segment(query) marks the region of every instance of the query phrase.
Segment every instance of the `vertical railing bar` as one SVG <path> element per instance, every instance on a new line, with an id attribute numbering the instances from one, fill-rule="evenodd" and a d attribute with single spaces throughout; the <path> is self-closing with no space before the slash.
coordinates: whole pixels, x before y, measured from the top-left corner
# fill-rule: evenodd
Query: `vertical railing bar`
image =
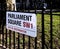
<path id="1" fill-rule="evenodd" d="M 59 16 L 59 24 L 60 22 L 60 14 Z M 60 29 L 60 23 L 59 25 L 59 31 Z"/>
<path id="2" fill-rule="evenodd" d="M 13 49 L 15 49 L 15 32 L 13 30 Z"/>
<path id="3" fill-rule="evenodd" d="M 42 9 L 42 49 L 44 49 L 45 39 L 44 28 L 44 9 Z"/>
<path id="4" fill-rule="evenodd" d="M 7 47 L 7 28 L 6 30 L 6 49 Z"/>
<path id="5" fill-rule="evenodd" d="M 18 49 L 20 49 L 20 34 L 18 32 Z"/>
<path id="6" fill-rule="evenodd" d="M 53 25 L 52 18 L 52 2 L 51 4 L 50 7 L 51 5 L 50 12 L 50 35 L 51 41 L 50 39 L 51 44 L 50 46 L 51 48 L 52 49 L 54 48 L 52 46 L 53 44 L 52 38 L 53 40 L 52 34 L 53 30 L 51 29 L 53 28 L 52 23 Z"/>
<path id="7" fill-rule="evenodd" d="M 6 49 L 7 47 L 7 36 L 8 32 L 7 34 L 7 28 L 6 31 Z M 6 12 L 7 10 L 7 4 L 6 6 Z M 5 2 L 5 4 L 6 4 L 6 3 Z M 6 16 L 6 15 L 5 14 L 5 16 Z M 6 17 L 5 18 L 6 20 Z M 5 24 L 6 24 L 6 23 L 5 22 Z"/>
<path id="8" fill-rule="evenodd" d="M 3 45 L 4 47 L 4 21 L 2 16 L 2 47 Z M 3 5 L 1 3 L 2 12 L 1 10 L 2 14 L 1 12 L 2 15 L 3 17 L 4 16 L 3 11 Z"/>
<path id="9" fill-rule="evenodd" d="M 35 49 L 37 49 L 37 36 L 35 39 Z"/>
<path id="10" fill-rule="evenodd" d="M 22 6 L 21 8 L 22 2 L 22 0 L 20 0 L 20 4 L 21 2 L 20 7 L 20 12 L 21 10 Z"/>
<path id="11" fill-rule="evenodd" d="M 25 49 L 25 35 L 23 33 L 23 49 Z M 23 8 L 22 10 L 24 13 L 24 7 L 23 0 L 22 1 Z"/>
<path id="12" fill-rule="evenodd" d="M 30 49 L 30 36 L 27 38 L 29 38 L 28 43 L 28 49 Z"/>
<path id="13" fill-rule="evenodd" d="M 6 7 L 5 9 L 6 5 L 6 1 L 2 1 L 1 4 L 1 12 L 2 16 L 4 16 L 6 17 Z M 4 40 L 4 35 L 5 37 L 4 32 L 4 24 L 5 20 L 4 22 L 4 17 L 2 17 L 2 21 L 1 19 L 2 23 L 2 44 L 3 48 L 5 48 L 4 45 L 5 45 Z M 5 4 L 2 4 L 3 3 Z M 5 6 L 4 7 L 4 5 L 5 5 Z M 4 9 L 3 10 L 3 8 L 4 8 Z"/>
<path id="14" fill-rule="evenodd" d="M 30 49 L 30 36 L 28 36 L 28 40 L 29 38 L 28 43 L 28 49 Z M 28 7 L 27 6 L 28 12 L 30 12 L 30 8 Z M 29 3 L 30 3 L 30 2 L 29 1 Z"/>
<path id="15" fill-rule="evenodd" d="M 11 30 L 9 30 L 9 49 L 11 49 Z"/>
<path id="16" fill-rule="evenodd" d="M 22 7 L 21 11 L 23 11 L 23 0 L 22 1 Z"/>
<path id="17" fill-rule="evenodd" d="M 22 13 L 24 11 L 23 7 L 24 5 L 23 4 L 23 0 L 22 1 Z"/>
<path id="18" fill-rule="evenodd" d="M 3 20 L 2 23 L 2 46 L 4 46 L 4 29 Z"/>
<path id="19" fill-rule="evenodd" d="M 6 49 L 7 47 L 7 28 L 6 30 Z M 7 4 L 6 6 L 6 12 L 7 10 Z M 5 2 L 5 4 L 6 4 L 6 3 Z M 5 18 L 6 18 L 6 17 L 5 16 Z M 6 24 L 6 23 L 5 22 L 5 24 Z"/>
<path id="20" fill-rule="evenodd" d="M 23 35 L 23 49 L 25 49 L 25 35 Z"/>
<path id="21" fill-rule="evenodd" d="M 35 49 L 37 49 L 37 37 L 35 37 Z M 36 13 L 36 9 L 37 11 L 36 4 L 36 0 L 35 0 L 34 4 L 35 3 L 34 7 L 35 5 L 35 15 Z"/>
<path id="22" fill-rule="evenodd" d="M 20 34 L 18 32 L 18 49 L 20 49 Z M 21 2 L 21 0 L 20 0 L 20 4 Z M 20 10 L 19 9 L 19 11 L 20 11 Z"/>
<path id="23" fill-rule="evenodd" d="M 1 23 L 0 23 L 0 28 L 1 28 Z M 2 16 L 2 14 L 0 14 L 0 16 Z M 0 13 L 2 10 L 0 10 Z M 1 33 L 3 32 L 1 31 Z M 0 38 L 1 38 L 1 35 Z M 0 43 L 1 43 L 1 40 Z M 0 3 L 1 4 L 1 3 Z M 2 8 L 1 9 L 2 9 Z"/>

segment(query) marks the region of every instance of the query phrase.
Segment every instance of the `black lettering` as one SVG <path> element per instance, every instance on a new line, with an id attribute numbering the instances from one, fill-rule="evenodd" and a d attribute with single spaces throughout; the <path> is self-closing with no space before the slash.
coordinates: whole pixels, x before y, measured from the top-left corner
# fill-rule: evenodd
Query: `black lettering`
<path id="1" fill-rule="evenodd" d="M 31 22 L 32 16 L 29 17 L 29 18 Z"/>
<path id="2" fill-rule="evenodd" d="M 21 26 L 21 21 L 19 21 L 8 19 L 8 23 L 10 24 L 17 25 Z"/>
<path id="3" fill-rule="evenodd" d="M 29 21 L 29 16 L 26 16 L 26 20 Z"/>
<path id="4" fill-rule="evenodd" d="M 13 14 L 8 13 L 8 16 L 9 18 L 18 19 L 26 21 L 31 21 L 32 20 L 32 16 L 28 15 L 25 15 Z"/>

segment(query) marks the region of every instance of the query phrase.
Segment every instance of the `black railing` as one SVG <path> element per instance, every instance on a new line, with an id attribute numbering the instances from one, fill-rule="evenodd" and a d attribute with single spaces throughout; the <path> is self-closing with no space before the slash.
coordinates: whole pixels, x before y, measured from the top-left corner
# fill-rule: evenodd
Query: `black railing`
<path id="1" fill-rule="evenodd" d="M 57 16 L 57 15 L 60 16 L 60 11 L 58 11 L 58 9 L 57 9 L 54 12 L 56 12 L 56 11 L 59 12 L 59 14 L 55 13 L 55 14 L 53 14 L 52 4 L 50 5 L 50 9 L 48 10 L 43 8 L 45 6 L 43 5 L 43 1 L 41 5 L 41 9 L 37 10 L 37 4 L 39 3 L 37 1 L 34 1 L 34 4 L 33 5 L 31 5 L 32 7 L 29 6 L 28 8 L 26 8 L 26 2 L 23 2 L 23 0 L 20 1 L 23 3 L 21 5 L 19 5 L 19 7 L 17 7 L 17 11 L 14 11 L 14 12 L 26 12 L 26 13 L 35 13 L 35 14 L 39 14 L 39 15 L 41 18 L 39 18 L 39 21 L 41 21 L 41 22 L 39 22 L 39 25 L 40 25 L 39 29 L 37 28 L 38 32 L 37 32 L 37 37 L 34 38 L 33 37 L 27 36 L 26 35 L 21 35 L 21 34 L 15 32 L 10 30 L 6 29 L 6 23 L 5 20 L 6 20 L 6 10 L 7 10 L 7 7 L 6 7 L 6 2 L 5 3 L 4 2 L 1 2 L 0 6 L 2 6 L 0 7 L 1 10 L 0 11 L 1 14 L 0 14 L 0 18 L 1 18 L 0 23 L 2 23 L 0 25 L 1 32 L 0 32 L 1 34 L 0 34 L 2 37 L 0 43 L 2 47 L 2 49 L 4 48 L 9 48 L 9 49 L 25 49 L 26 48 L 26 49 L 54 49 L 54 47 L 53 47 L 53 33 L 54 31 L 53 31 L 53 15 L 56 15 Z M 46 43 L 45 37 L 46 37 L 46 34 L 45 34 L 45 15 L 49 15 L 50 18 L 49 18 L 50 21 L 49 24 L 50 25 L 49 28 L 51 29 L 49 30 L 48 34 L 49 33 L 49 36 L 50 36 L 49 40 L 48 40 L 48 44 Z M 3 3 L 4 3 L 4 6 L 3 6 Z M 35 11 L 32 11 L 32 9 Z M 45 12 L 47 12 L 46 14 Z M 21 8 L 18 8 L 21 7 Z M 32 7 L 34 7 L 32 8 Z M 55 47 L 55 48 L 57 48 Z M 36 2 L 37 2 L 37 3 Z M 17 6 L 18 6 L 18 5 Z M 47 11 L 46 10 L 47 10 Z M 37 16 L 38 17 L 38 16 Z M 59 20 L 60 21 L 60 20 Z M 60 24 L 60 23 L 59 23 Z M 41 25 L 40 24 L 41 24 Z M 57 26 L 56 26 L 57 27 Z M 2 29 L 1 28 L 2 28 Z M 59 30 L 58 30 L 59 31 Z M 57 32 L 58 33 L 58 32 Z M 40 36 L 39 35 L 40 35 Z M 59 48 L 59 47 L 58 48 Z"/>

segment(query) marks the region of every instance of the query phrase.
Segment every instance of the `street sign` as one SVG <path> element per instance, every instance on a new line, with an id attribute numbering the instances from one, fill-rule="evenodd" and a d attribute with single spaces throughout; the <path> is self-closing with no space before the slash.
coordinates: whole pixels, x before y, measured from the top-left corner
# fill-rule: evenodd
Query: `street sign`
<path id="1" fill-rule="evenodd" d="M 13 31 L 18 32 L 22 34 L 24 34 L 32 37 L 36 37 L 37 35 L 37 25 L 36 14 L 28 13 L 16 12 L 6 12 L 6 28 Z"/>

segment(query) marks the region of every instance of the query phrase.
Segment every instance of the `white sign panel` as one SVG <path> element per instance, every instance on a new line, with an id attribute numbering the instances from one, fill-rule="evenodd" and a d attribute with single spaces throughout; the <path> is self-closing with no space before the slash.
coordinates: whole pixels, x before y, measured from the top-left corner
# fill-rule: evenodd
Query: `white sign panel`
<path id="1" fill-rule="evenodd" d="M 13 31 L 18 32 L 22 34 L 24 34 L 32 37 L 36 37 L 37 35 L 37 25 L 36 20 L 37 22 L 36 18 L 36 14 L 28 13 L 15 12 L 6 12 L 6 28 Z"/>

